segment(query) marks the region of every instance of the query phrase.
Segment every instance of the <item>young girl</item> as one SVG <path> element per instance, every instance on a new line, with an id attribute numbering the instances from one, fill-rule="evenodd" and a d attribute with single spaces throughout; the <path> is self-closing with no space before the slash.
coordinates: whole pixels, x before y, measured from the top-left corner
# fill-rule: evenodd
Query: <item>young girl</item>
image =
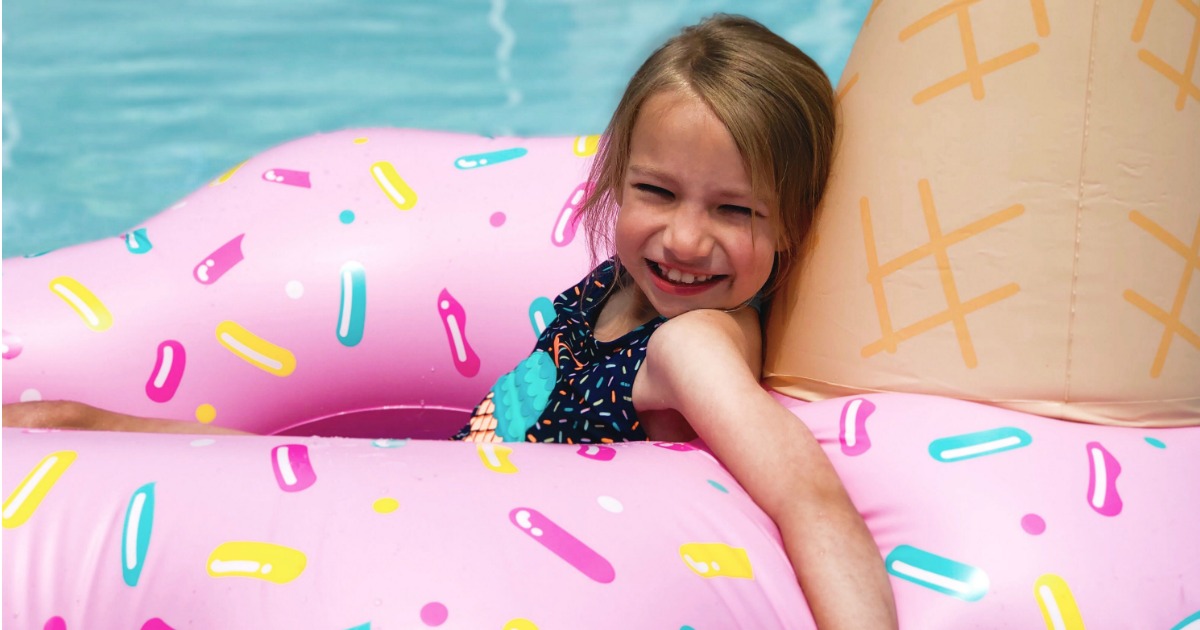
<path id="1" fill-rule="evenodd" d="M 760 387 L 763 301 L 787 278 L 800 258 L 829 174 L 835 135 L 833 93 L 827 77 L 809 57 L 755 21 L 740 17 L 716 16 L 684 30 L 652 54 L 632 78 L 604 136 L 592 173 L 593 188 L 581 211 L 589 230 L 592 251 L 616 254 L 555 300 L 557 317 L 542 334 L 533 353 L 495 384 L 456 439 L 586 443 L 636 440 L 681 441 L 701 438 L 777 525 L 817 624 L 823 628 L 884 628 L 896 626 L 894 604 L 880 553 L 825 455 L 807 428 Z M 5 409 L 4 424 L 168 431 L 213 431 L 216 427 L 120 415 L 73 403 L 51 403 Z"/>

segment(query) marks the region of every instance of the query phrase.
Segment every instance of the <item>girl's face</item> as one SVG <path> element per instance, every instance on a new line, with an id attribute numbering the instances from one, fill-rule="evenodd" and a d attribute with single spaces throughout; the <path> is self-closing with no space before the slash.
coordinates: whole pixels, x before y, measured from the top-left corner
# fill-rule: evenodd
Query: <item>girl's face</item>
<path id="1" fill-rule="evenodd" d="M 618 258 L 657 313 L 668 318 L 700 308 L 733 309 L 754 296 L 770 278 L 778 236 L 769 219 L 769 206 L 753 195 L 749 176 L 732 135 L 701 100 L 683 91 L 672 90 L 654 94 L 645 101 L 633 127 L 627 171 L 617 197 L 620 206 L 615 233 Z"/>

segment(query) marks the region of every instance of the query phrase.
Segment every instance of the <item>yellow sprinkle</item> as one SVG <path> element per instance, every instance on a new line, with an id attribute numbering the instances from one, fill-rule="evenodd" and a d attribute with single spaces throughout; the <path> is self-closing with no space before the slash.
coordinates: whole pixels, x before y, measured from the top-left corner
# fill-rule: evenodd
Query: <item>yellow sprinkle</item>
<path id="1" fill-rule="evenodd" d="M 680 546 L 680 555 L 690 569 L 698 575 L 705 578 L 719 577 L 744 578 L 753 579 L 752 567 L 745 549 L 732 547 L 722 543 L 688 543 Z"/>
<path id="2" fill-rule="evenodd" d="M 369 170 L 381 189 L 397 208 L 401 210 L 411 210 L 417 202 L 417 194 L 397 172 L 393 164 L 386 161 L 381 161 L 373 164 Z"/>
<path id="3" fill-rule="evenodd" d="M 76 458 L 77 452 L 66 450 L 51 453 L 43 458 L 13 491 L 3 504 L 3 528 L 15 528 L 25 523 L 37 508 L 46 495 Z"/>
<path id="4" fill-rule="evenodd" d="M 384 514 L 393 512 L 397 510 L 399 506 L 399 502 L 395 499 L 390 497 L 385 497 L 376 500 L 373 505 L 373 508 L 377 513 Z"/>
<path id="5" fill-rule="evenodd" d="M 200 422 L 206 424 L 210 423 L 216 419 L 216 410 L 213 405 L 205 403 L 200 405 L 196 408 L 195 415 L 196 419 Z"/>
<path id="6" fill-rule="evenodd" d="M 216 338 L 228 350 L 252 365 L 277 376 L 284 377 L 289 376 L 296 368 L 296 357 L 288 350 L 272 343 L 251 332 L 235 322 L 226 320 L 220 323 L 216 329 Z"/>
<path id="7" fill-rule="evenodd" d="M 1065 630 L 1081 630 L 1085 628 L 1078 606 L 1068 585 L 1062 577 L 1054 574 L 1044 574 L 1035 581 L 1034 591 L 1047 628 L 1053 628 Z"/>
<path id="8" fill-rule="evenodd" d="M 243 161 L 230 169 L 221 175 L 216 179 L 209 183 L 209 186 L 215 186 L 223 183 L 229 180 L 247 161 Z"/>
<path id="9" fill-rule="evenodd" d="M 364 144 L 368 142 L 368 138 L 364 137 L 358 137 L 360 138 L 356 138 L 352 141 L 356 144 Z"/>
<path id="10" fill-rule="evenodd" d="M 510 620 L 504 625 L 502 630 L 538 630 L 538 627 L 530 620 L 523 618 L 515 618 Z"/>
<path id="11" fill-rule="evenodd" d="M 229 541 L 221 544 L 210 554 L 207 565 L 208 574 L 213 577 L 248 577 L 280 584 L 289 582 L 300 576 L 306 567 L 307 561 L 305 554 L 295 549 L 270 543 L 251 541 Z"/>
<path id="12" fill-rule="evenodd" d="M 573 151 L 576 156 L 581 157 L 586 157 L 594 155 L 597 151 L 601 135 L 588 135 L 586 136 L 580 136 L 576 137 L 573 146 Z"/>
<path id="13" fill-rule="evenodd" d="M 49 288 L 75 310 L 87 326 L 96 332 L 103 332 L 111 327 L 113 318 L 101 300 L 91 292 L 88 288 L 72 277 L 60 276 L 50 282 Z"/>
<path id="14" fill-rule="evenodd" d="M 509 447 L 492 443 L 478 443 L 477 448 L 478 454 L 483 464 L 489 469 L 497 473 L 510 474 L 518 472 L 518 468 L 512 463 L 510 459 L 513 449 Z"/>

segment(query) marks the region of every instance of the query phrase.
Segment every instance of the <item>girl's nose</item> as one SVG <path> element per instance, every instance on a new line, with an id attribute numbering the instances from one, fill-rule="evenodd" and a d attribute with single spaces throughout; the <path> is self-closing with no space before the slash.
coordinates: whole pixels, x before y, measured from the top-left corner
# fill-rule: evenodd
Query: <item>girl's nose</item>
<path id="1" fill-rule="evenodd" d="M 703 209 L 680 206 L 671 213 L 664 231 L 663 243 L 668 255 L 681 262 L 694 261 L 706 258 L 711 252 L 713 245 L 712 232 L 708 228 L 708 215 Z"/>

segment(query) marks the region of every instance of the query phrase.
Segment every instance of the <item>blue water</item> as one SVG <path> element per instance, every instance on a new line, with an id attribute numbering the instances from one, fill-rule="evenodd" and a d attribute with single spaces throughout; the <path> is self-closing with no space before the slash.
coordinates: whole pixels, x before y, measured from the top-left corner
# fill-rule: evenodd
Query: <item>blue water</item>
<path id="1" fill-rule="evenodd" d="M 557 135 L 601 132 L 629 76 L 652 49 L 680 27 L 719 10 L 753 16 L 811 54 L 836 83 L 871 0 L 795 0 L 774 2 L 607 0 L 436 0 L 403 2 L 388 0 L 181 0 L 165 2 L 122 0 L 6 0 L 3 4 L 3 257 L 32 254 L 125 232 L 242 160 L 276 144 L 317 132 L 364 126 L 404 126 L 488 134 Z"/>

